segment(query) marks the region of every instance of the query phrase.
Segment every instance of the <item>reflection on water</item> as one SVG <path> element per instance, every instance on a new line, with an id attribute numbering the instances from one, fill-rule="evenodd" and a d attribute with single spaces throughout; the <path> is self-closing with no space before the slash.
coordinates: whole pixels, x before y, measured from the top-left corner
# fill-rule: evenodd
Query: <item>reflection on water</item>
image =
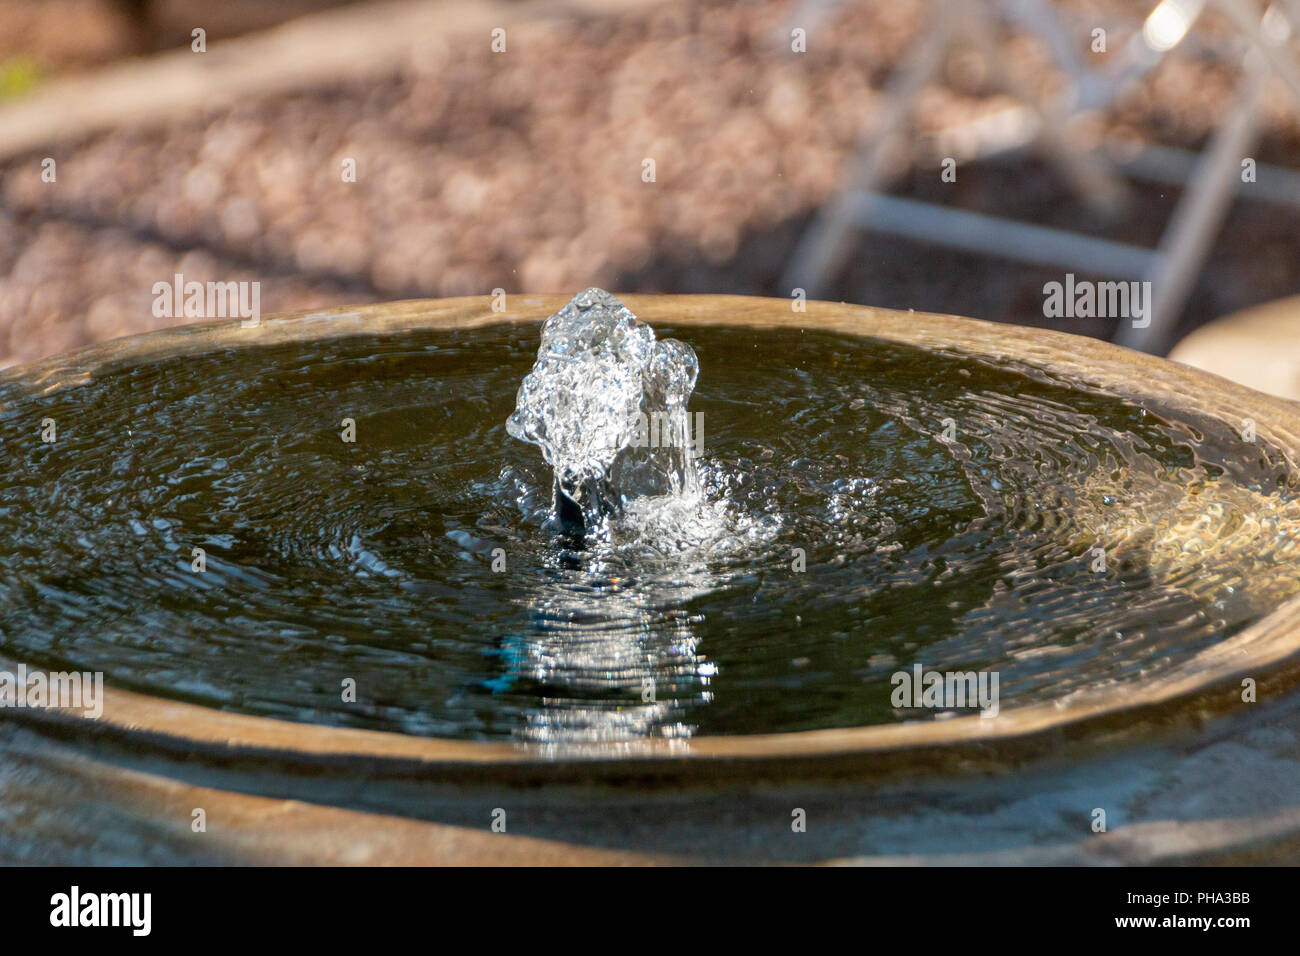
<path id="1" fill-rule="evenodd" d="M 530 743 L 571 748 L 584 745 L 633 744 L 654 737 L 684 741 L 694 730 L 684 718 L 684 701 L 706 704 L 710 698 L 709 683 L 716 669 L 699 650 L 691 614 L 683 609 L 689 601 L 711 590 L 711 579 L 703 566 L 687 567 L 659 582 L 643 581 L 636 588 L 581 567 L 582 556 L 572 556 L 545 575 L 537 588 L 524 599 L 530 621 L 526 630 L 506 636 L 502 651 L 507 670 L 493 681 L 494 687 L 537 696 L 538 705 L 526 711 L 517 736 Z"/>

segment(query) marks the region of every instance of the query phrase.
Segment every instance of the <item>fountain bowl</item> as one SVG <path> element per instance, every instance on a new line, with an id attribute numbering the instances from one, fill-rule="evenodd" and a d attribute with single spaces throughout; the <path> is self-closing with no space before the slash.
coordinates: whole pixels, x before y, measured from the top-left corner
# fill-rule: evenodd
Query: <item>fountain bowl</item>
<path id="1" fill-rule="evenodd" d="M 999 715 L 823 730 L 649 741 L 638 747 L 547 755 L 506 742 L 443 739 L 305 724 L 222 711 L 109 686 L 100 719 L 54 708 L 0 711 L 0 744 L 17 763 L 43 768 L 57 784 L 7 784 L 12 800 L 53 801 L 68 808 L 68 859 L 82 860 L 97 828 L 129 811 L 142 839 L 154 839 L 163 860 L 259 859 L 277 862 L 639 862 L 735 859 L 727 854 L 658 853 L 664 835 L 645 828 L 627 839 L 586 838 L 572 816 L 586 809 L 631 818 L 651 799 L 714 806 L 721 795 L 741 793 L 740 806 L 763 806 L 753 788 L 797 789 L 814 803 L 846 785 L 899 788 L 924 779 L 958 790 L 984 773 L 1110 760 L 1191 739 L 1220 717 L 1225 727 L 1240 719 L 1240 682 L 1249 676 L 1267 687 L 1270 698 L 1294 701 L 1300 681 L 1300 600 L 1290 600 L 1244 630 L 1135 688 L 1085 690 L 1062 700 L 1004 708 Z M 1083 337 L 954 317 L 827 303 L 739 297 L 629 295 L 621 298 L 644 322 L 682 329 L 701 324 L 752 329 L 807 328 L 1044 367 L 1114 393 L 1234 424 L 1251 418 L 1260 440 L 1300 463 L 1300 407 L 1198 370 Z M 535 323 L 563 306 L 565 296 L 508 295 L 504 312 L 488 297 L 399 302 L 266 317 L 253 329 L 235 320 L 188 325 L 102 343 L 0 374 L 14 394 L 44 395 L 89 381 L 101 371 L 232 349 L 428 329 L 473 329 L 501 323 Z M 1133 862 L 1169 861 L 1257 846 L 1260 830 L 1248 828 L 1227 838 L 1212 833 L 1183 844 L 1183 857 L 1143 843 L 1129 848 Z M 490 810 L 513 805 L 547 820 L 533 837 L 487 831 Z M 201 806 L 224 824 L 227 837 L 201 844 L 189 835 L 190 808 Z M 1268 832 L 1275 846 L 1296 846 L 1300 813 L 1280 830 L 1273 814 Z M 836 859 L 835 845 L 811 843 L 790 859 Z M 79 788 L 94 793 L 94 811 L 76 801 Z M 1051 861 L 1074 860 L 1090 851 L 1065 849 Z M 1 646 L 0 669 L 18 667 Z M 947 858 L 935 848 L 921 857 Z"/>

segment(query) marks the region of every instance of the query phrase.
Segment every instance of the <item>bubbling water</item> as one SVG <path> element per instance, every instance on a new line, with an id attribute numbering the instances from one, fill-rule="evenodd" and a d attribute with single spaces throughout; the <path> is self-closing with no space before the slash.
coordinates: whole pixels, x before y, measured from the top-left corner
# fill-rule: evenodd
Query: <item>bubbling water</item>
<path id="1" fill-rule="evenodd" d="M 536 362 L 519 387 L 516 408 L 505 426 L 513 437 L 539 446 L 554 475 L 555 520 L 575 531 L 593 528 L 635 498 L 647 497 L 695 498 L 699 488 L 691 447 L 687 405 L 698 374 L 698 360 L 690 346 L 674 339 L 661 340 L 613 295 L 593 287 L 580 293 L 544 323 Z"/>

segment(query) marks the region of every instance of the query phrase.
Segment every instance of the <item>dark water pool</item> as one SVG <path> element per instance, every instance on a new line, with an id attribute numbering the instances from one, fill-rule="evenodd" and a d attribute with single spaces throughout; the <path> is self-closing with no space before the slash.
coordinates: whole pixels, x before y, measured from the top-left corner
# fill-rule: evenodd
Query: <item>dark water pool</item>
<path id="1" fill-rule="evenodd" d="M 702 500 L 674 509 L 634 510 L 612 534 L 581 549 L 561 547 L 544 527 L 551 482 L 535 448 L 511 439 L 503 427 L 538 344 L 535 324 L 255 347 L 107 371 L 88 384 L 33 398 L 15 382 L 0 383 L 0 650 L 33 666 L 102 670 L 111 684 L 253 714 L 426 735 L 552 743 L 768 732 L 933 718 L 952 711 L 895 707 L 893 674 L 912 668 L 997 671 L 1002 707 L 1062 696 L 1085 686 L 1133 681 L 1176 664 L 1257 619 L 1300 587 L 1294 479 L 1275 452 L 1218 422 L 1184 419 L 1036 371 L 831 334 L 699 327 L 657 329 L 692 345 L 702 368 L 690 411 L 703 414 Z M 57 441 L 40 440 L 45 418 L 55 420 Z M 343 441 L 344 418 L 355 421 L 355 442 Z M 193 571 L 195 547 L 205 551 L 206 571 Z M 346 680 L 355 681 L 356 702 L 342 700 Z"/>

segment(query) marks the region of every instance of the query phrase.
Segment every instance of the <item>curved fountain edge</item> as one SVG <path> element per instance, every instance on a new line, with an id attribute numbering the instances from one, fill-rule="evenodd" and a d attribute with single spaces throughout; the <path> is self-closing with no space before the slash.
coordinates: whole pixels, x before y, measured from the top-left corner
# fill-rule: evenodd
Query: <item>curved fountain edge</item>
<path id="1" fill-rule="evenodd" d="M 1250 675 L 1271 691 L 1300 683 L 1300 597 L 1238 634 L 1141 687 L 1080 693 L 1064 700 L 1006 709 L 994 719 L 973 716 L 944 720 L 790 733 L 648 742 L 633 748 L 554 755 L 509 744 L 412 737 L 394 733 L 319 726 L 232 713 L 106 687 L 104 716 L 96 721 L 71 711 L 7 711 L 5 716 L 36 723 L 56 735 L 114 741 L 120 747 L 187 754 L 213 760 L 339 769 L 363 767 L 370 773 L 489 782 L 639 778 L 712 781 L 724 776 L 833 776 L 900 769 L 971 768 L 1058 754 L 1064 744 L 1083 751 L 1156 731 L 1185 727 L 1241 705 L 1239 680 Z M 698 324 L 812 328 L 1042 365 L 1134 398 L 1156 398 L 1173 407 L 1220 418 L 1236 427 L 1246 416 L 1255 420 L 1258 437 L 1284 452 L 1293 468 L 1300 459 L 1300 406 L 1191 368 L 1079 336 L 947 316 L 809 301 L 803 314 L 794 312 L 790 300 L 724 296 L 627 296 L 620 297 L 644 320 L 654 325 Z M 409 301 L 266 317 L 257 328 L 243 328 L 237 320 L 200 323 L 105 342 L 0 374 L 0 384 L 45 393 L 87 381 L 100 369 L 219 349 L 428 328 L 462 328 L 539 320 L 563 306 L 567 297 L 510 295 L 507 311 L 493 312 L 491 297 Z"/>

